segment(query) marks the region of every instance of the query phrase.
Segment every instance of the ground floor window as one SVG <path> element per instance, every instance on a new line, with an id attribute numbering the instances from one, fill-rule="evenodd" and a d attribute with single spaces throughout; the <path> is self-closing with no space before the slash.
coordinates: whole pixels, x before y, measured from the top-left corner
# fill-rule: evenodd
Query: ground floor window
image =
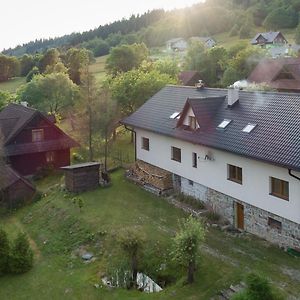
<path id="1" fill-rule="evenodd" d="M 149 151 L 149 138 L 143 137 L 142 138 L 142 149 Z"/>
<path id="2" fill-rule="evenodd" d="M 46 162 L 49 163 L 53 163 L 55 160 L 55 152 L 53 151 L 49 151 L 51 152 L 47 152 L 46 155 Z"/>
<path id="3" fill-rule="evenodd" d="M 281 222 L 274 219 L 270 217 L 268 219 L 268 224 L 271 228 L 279 230 L 283 229 L 282 228 L 282 224 Z"/>

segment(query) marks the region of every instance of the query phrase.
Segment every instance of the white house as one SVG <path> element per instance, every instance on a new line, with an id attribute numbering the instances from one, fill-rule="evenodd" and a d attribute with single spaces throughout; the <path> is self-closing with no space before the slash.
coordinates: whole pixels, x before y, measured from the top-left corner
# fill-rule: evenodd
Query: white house
<path id="1" fill-rule="evenodd" d="M 136 135 L 136 158 L 150 166 L 157 167 L 172 173 L 174 187 L 207 203 L 216 211 L 225 217 L 235 226 L 285 247 L 300 248 L 300 94 L 294 94 L 258 92 L 248 92 L 231 89 L 227 90 L 189 87 L 167 86 L 151 98 L 134 113 L 123 121 L 125 125 L 132 128 Z"/>
<path id="2" fill-rule="evenodd" d="M 167 48 L 168 50 L 179 51 L 185 51 L 187 49 L 188 45 L 187 41 L 185 39 L 181 38 L 173 38 L 175 39 L 168 40 L 166 43 Z"/>

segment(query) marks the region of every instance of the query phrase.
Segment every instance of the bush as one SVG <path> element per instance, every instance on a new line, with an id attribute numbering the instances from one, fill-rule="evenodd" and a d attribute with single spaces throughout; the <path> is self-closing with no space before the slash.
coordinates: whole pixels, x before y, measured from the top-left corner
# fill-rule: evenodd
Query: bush
<path id="1" fill-rule="evenodd" d="M 191 196 L 183 194 L 184 193 L 180 193 L 177 195 L 177 199 L 181 202 L 185 203 L 189 205 L 195 209 L 203 209 L 205 208 L 205 204 L 201 201 Z"/>
<path id="2" fill-rule="evenodd" d="M 17 237 L 14 242 L 11 252 L 10 263 L 10 272 L 13 273 L 17 274 L 24 273 L 28 271 L 32 268 L 33 264 L 33 251 L 31 250 L 27 236 L 23 233 L 19 233 Z"/>
<path id="3" fill-rule="evenodd" d="M 205 217 L 206 217 L 208 221 L 213 222 L 219 222 L 221 218 L 221 217 L 218 213 L 212 210 L 208 211 L 205 215 Z"/>
<path id="4" fill-rule="evenodd" d="M 7 272 L 8 270 L 9 263 L 9 259 L 10 247 L 8 239 L 7 234 L 4 230 L 0 229 L 0 274 L 3 274 Z"/>

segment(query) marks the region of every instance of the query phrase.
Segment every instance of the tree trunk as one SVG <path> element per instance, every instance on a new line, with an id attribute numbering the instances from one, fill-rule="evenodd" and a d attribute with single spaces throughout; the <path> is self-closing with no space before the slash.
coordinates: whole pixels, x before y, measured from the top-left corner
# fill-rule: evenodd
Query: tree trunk
<path id="1" fill-rule="evenodd" d="M 190 263 L 189 261 L 188 270 L 188 276 L 187 280 L 188 284 L 192 284 L 194 281 L 195 264 L 195 263 L 196 262 L 192 261 Z"/>
<path id="2" fill-rule="evenodd" d="M 131 265 L 132 269 L 132 281 L 130 285 L 131 287 L 136 288 L 137 288 L 137 280 L 138 266 L 138 262 L 137 255 L 135 254 L 133 254 L 132 259 Z"/>
<path id="3" fill-rule="evenodd" d="M 107 164 L 108 148 L 108 136 L 107 131 L 106 129 L 105 136 L 105 152 L 104 169 L 106 173 L 107 171 Z"/>

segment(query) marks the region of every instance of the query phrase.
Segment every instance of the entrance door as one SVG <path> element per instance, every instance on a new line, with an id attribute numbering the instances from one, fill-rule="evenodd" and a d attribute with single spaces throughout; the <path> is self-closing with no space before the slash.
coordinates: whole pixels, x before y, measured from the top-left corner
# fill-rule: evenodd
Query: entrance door
<path id="1" fill-rule="evenodd" d="M 236 203 L 237 213 L 237 228 L 243 230 L 244 230 L 244 206 L 242 204 L 238 203 Z"/>

